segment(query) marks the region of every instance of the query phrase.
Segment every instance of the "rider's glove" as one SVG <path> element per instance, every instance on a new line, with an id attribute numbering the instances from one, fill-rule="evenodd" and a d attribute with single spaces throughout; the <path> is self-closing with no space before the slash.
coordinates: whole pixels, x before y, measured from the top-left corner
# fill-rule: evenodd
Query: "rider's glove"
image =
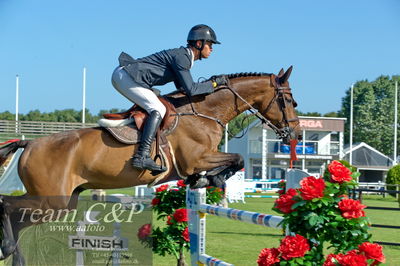
<path id="1" fill-rule="evenodd" d="M 222 75 L 223 76 L 218 76 L 213 80 L 212 84 L 214 88 L 216 88 L 223 85 L 227 85 L 228 83 L 228 78 L 227 80 L 226 76 Z"/>

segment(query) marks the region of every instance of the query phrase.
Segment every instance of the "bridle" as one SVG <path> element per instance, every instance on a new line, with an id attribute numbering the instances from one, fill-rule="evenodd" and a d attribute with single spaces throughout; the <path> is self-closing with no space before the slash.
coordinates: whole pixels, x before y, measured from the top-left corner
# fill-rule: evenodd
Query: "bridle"
<path id="1" fill-rule="evenodd" d="M 286 108 L 287 102 L 285 98 L 286 93 L 292 95 L 290 87 L 284 87 L 280 85 L 278 78 L 276 78 L 276 82 L 274 84 L 275 90 L 275 94 L 267 106 L 265 113 L 269 111 L 274 103 L 278 100 L 278 105 L 282 114 L 282 119 L 280 122 L 280 124 L 284 123 L 285 127 L 279 128 L 276 126 L 267 118 L 235 91 L 230 84 L 230 80 L 228 79 L 228 84 L 219 87 L 219 89 L 229 89 L 232 93 L 249 107 L 249 111 L 255 116 L 264 124 L 268 125 L 276 134 L 281 139 L 289 138 L 293 130 L 290 128 L 289 123 L 290 122 L 298 121 L 299 118 L 287 119 Z M 191 115 L 200 117 L 212 120 L 217 122 L 221 127 L 226 128 L 222 121 L 216 118 L 199 113 L 195 110 L 191 100 L 187 94 L 192 109 L 192 113 L 177 113 L 173 115 L 182 116 Z"/>
<path id="2" fill-rule="evenodd" d="M 293 101 L 292 105 L 296 106 L 296 102 L 293 99 L 290 87 L 281 86 L 280 82 L 278 77 L 275 77 L 275 83 L 273 84 L 275 89 L 275 94 L 268 105 L 264 113 L 268 112 L 272 106 L 273 103 L 277 101 L 279 109 L 282 113 L 282 119 L 279 123 L 286 125 L 282 128 L 278 128 L 269 121 L 266 124 L 274 130 L 277 135 L 281 138 L 288 138 L 293 130 L 289 127 L 289 122 L 294 122 L 299 120 L 298 117 L 289 119 L 288 120 L 286 111 L 287 101 L 285 95 L 290 95 L 290 97 Z M 262 118 L 266 119 L 263 115 Z M 262 120 L 263 124 L 265 122 Z"/>
<path id="3" fill-rule="evenodd" d="M 291 87 L 285 87 L 281 86 L 277 77 L 274 84 L 275 92 L 274 96 L 271 100 L 267 106 L 264 113 L 267 113 L 271 108 L 273 104 L 277 101 L 279 109 L 282 113 L 282 119 L 279 123 L 286 125 L 282 128 L 279 128 L 276 126 L 268 119 L 242 97 L 234 90 L 232 88 L 228 78 L 228 83 L 225 88 L 229 89 L 232 93 L 250 107 L 249 111 L 259 119 L 262 123 L 267 125 L 275 132 L 278 137 L 282 139 L 289 138 L 293 130 L 289 127 L 289 122 L 299 121 L 298 117 L 290 119 L 287 118 L 286 109 L 287 102 L 285 96 L 287 94 L 291 95 L 292 99 Z"/>

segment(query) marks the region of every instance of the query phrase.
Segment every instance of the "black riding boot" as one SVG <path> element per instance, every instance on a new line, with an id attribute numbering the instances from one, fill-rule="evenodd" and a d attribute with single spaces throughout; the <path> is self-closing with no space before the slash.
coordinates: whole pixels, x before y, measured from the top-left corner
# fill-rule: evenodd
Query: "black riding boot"
<path id="1" fill-rule="evenodd" d="M 156 164 L 150 156 L 151 147 L 153 140 L 154 142 L 156 132 L 160 125 L 162 118 L 158 111 L 152 111 L 149 115 L 145 122 L 145 123 L 141 137 L 141 141 L 138 149 L 136 154 L 132 158 L 133 160 L 132 165 L 136 168 L 145 170 L 155 171 L 156 174 L 166 171 L 166 168 Z"/>

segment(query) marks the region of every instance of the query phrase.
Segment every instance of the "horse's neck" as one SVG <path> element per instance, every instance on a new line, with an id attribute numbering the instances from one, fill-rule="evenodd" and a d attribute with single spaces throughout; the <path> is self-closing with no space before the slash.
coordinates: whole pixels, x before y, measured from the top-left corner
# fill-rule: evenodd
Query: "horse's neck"
<path id="1" fill-rule="evenodd" d="M 226 88 L 220 89 L 214 93 L 207 96 L 203 101 L 195 103 L 194 106 L 197 112 L 211 116 L 218 119 L 225 124 L 243 112 L 250 109 L 250 105 L 254 105 L 255 99 L 263 93 L 264 93 L 267 87 L 266 77 L 247 77 L 245 78 L 241 78 L 231 79 L 231 88 L 246 101 L 244 101 L 235 95 L 230 89 Z M 267 97 L 266 92 L 265 95 Z"/>

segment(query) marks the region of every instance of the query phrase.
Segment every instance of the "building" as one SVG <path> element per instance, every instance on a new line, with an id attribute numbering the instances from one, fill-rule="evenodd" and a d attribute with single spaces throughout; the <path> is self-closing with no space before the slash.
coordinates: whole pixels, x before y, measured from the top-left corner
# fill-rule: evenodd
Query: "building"
<path id="1" fill-rule="evenodd" d="M 233 153 L 239 153 L 244 157 L 246 173 L 244 178 L 251 179 L 278 179 L 285 178 L 286 171 L 290 166 L 290 149 L 288 145 L 284 145 L 276 136 L 274 131 L 257 120 L 252 123 L 249 127 L 248 132 L 243 138 L 237 139 L 233 138 L 228 143 L 228 152 Z M 316 176 L 321 176 L 326 166 L 330 161 L 339 159 L 344 156 L 343 142 L 344 136 L 344 128 L 345 118 L 317 117 L 304 117 L 300 116 L 300 127 L 302 131 L 303 141 L 298 144 L 296 148 L 297 156 L 299 160 L 294 162 L 294 168 L 300 169 L 308 172 Z"/>
<path id="2" fill-rule="evenodd" d="M 363 142 L 359 143 L 353 144 L 352 151 L 352 163 L 358 170 L 361 174 L 358 181 L 361 182 L 385 182 L 386 176 L 388 171 L 394 164 L 393 159 L 380 152 L 367 144 Z M 346 147 L 344 150 L 344 160 L 350 161 L 350 147 Z"/>

